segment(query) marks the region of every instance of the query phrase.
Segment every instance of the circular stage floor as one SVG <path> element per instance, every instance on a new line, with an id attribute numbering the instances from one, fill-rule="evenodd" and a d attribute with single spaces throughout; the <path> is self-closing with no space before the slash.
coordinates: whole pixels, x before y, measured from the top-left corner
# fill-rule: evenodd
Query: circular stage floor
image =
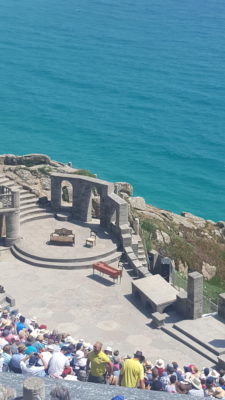
<path id="1" fill-rule="evenodd" d="M 50 218 L 46 219 L 42 219 L 28 222 L 21 226 L 21 239 L 18 245 L 19 248 L 29 254 L 46 259 L 75 260 L 83 260 L 94 257 L 100 257 L 110 253 L 111 252 L 116 251 L 117 247 L 116 239 L 114 235 L 104 230 L 100 225 L 98 219 L 93 219 L 91 223 L 84 223 L 77 221 L 59 221 L 54 218 Z M 56 230 L 54 229 L 66 228 L 72 230 L 75 235 L 75 245 L 59 245 L 50 243 L 50 234 Z M 96 232 L 96 245 L 92 247 L 86 247 L 86 241 L 90 236 L 90 231 L 93 230 Z"/>

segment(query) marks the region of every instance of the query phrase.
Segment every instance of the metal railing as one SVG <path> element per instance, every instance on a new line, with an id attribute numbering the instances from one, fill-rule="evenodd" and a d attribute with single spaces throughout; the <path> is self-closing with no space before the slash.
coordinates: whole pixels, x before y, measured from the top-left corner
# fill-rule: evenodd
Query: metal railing
<path id="1" fill-rule="evenodd" d="M 6 194 L 0 194 L 0 208 L 11 208 L 12 206 L 13 201 L 11 192 Z"/>

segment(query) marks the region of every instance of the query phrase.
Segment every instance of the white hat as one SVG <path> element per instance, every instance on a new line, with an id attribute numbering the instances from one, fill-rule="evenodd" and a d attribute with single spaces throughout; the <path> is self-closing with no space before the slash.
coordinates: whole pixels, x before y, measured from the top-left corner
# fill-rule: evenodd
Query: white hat
<path id="1" fill-rule="evenodd" d="M 184 381 L 190 383 L 192 382 L 192 373 L 190 372 L 186 372 L 184 376 Z"/>
<path id="2" fill-rule="evenodd" d="M 158 368 L 164 368 L 165 364 L 163 360 L 161 359 L 157 359 L 159 360 L 156 360 L 155 366 Z"/>
<path id="3" fill-rule="evenodd" d="M 35 316 L 31 318 L 31 322 L 36 322 L 37 320 L 37 316 L 36 318 Z"/>
<path id="4" fill-rule="evenodd" d="M 48 345 L 47 344 L 46 348 L 51 351 L 54 351 L 54 345 L 50 345 L 52 344 Z"/>
<path id="5" fill-rule="evenodd" d="M 210 372 L 209 376 L 210 376 L 216 379 L 220 376 L 218 372 L 215 370 L 213 368 Z"/>
<path id="6" fill-rule="evenodd" d="M 109 346 L 107 346 L 105 350 L 106 351 L 112 352 L 112 348 Z"/>
<path id="7" fill-rule="evenodd" d="M 75 355 L 76 353 L 76 357 L 78 360 L 84 357 L 84 352 L 80 350 L 76 351 Z"/>
<path id="8" fill-rule="evenodd" d="M 202 389 L 202 385 L 200 379 L 194 376 L 192 376 L 191 379 L 191 383 L 195 388 L 199 390 Z"/>

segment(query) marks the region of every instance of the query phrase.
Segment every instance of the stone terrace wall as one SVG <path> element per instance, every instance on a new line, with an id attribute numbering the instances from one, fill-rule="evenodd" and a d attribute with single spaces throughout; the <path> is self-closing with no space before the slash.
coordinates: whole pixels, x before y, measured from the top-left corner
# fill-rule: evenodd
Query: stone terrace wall
<path id="1" fill-rule="evenodd" d="M 131 389 L 115 386 L 104 385 L 81 382 L 71 382 L 49 378 L 44 378 L 45 386 L 45 399 L 48 400 L 49 398 L 49 394 L 54 386 L 58 384 L 62 384 L 67 387 L 70 393 L 71 400 L 111 400 L 114 396 L 119 395 L 124 395 L 126 400 L 169 400 L 173 395 L 164 392 L 148 391 L 136 389 Z M 14 388 L 17 392 L 17 396 L 22 396 L 22 389 L 24 378 L 23 376 L 17 374 L 5 373 L 0 373 L 0 380 L 1 384 Z M 183 399 L 190 400 L 193 396 L 182 395 L 176 394 L 176 399 Z"/>

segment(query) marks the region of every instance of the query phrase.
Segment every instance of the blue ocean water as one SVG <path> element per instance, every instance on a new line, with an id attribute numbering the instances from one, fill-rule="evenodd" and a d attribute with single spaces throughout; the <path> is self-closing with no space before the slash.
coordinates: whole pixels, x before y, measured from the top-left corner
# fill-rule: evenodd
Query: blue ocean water
<path id="1" fill-rule="evenodd" d="M 225 0 L 78 0 L 6 0 L 0 0 L 0 123 L 1 153 L 24 154 L 34 152 L 48 153 L 52 158 L 65 162 L 72 161 L 75 167 L 90 169 L 102 178 L 114 181 L 126 180 L 134 185 L 136 195 L 144 196 L 148 203 L 177 212 L 185 210 L 214 220 L 225 219 L 225 161 L 224 156 L 225 132 Z"/>

